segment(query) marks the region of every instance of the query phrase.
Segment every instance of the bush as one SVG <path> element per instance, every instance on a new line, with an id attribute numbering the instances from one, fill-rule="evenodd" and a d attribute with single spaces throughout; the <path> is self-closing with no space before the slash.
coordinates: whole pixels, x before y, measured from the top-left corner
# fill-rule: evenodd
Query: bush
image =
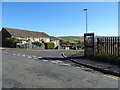
<path id="1" fill-rule="evenodd" d="M 116 56 L 103 55 L 98 56 L 100 55 L 96 56 L 90 57 L 91 60 L 94 60 L 99 62 L 103 62 L 112 64 L 116 64 L 119 65 L 120 63 L 120 57 Z"/>
<path id="2" fill-rule="evenodd" d="M 10 37 L 12 38 L 6 38 L 5 41 L 7 42 L 6 46 L 11 48 L 15 48 L 16 47 L 16 43 L 22 43 L 22 40 L 20 40 L 14 37 Z"/>
<path id="3" fill-rule="evenodd" d="M 41 45 L 41 43 L 36 41 L 37 42 L 32 42 L 32 44 L 40 47 Z"/>
<path id="4" fill-rule="evenodd" d="M 53 42 L 45 42 L 45 49 L 54 49 L 55 46 Z"/>
<path id="5" fill-rule="evenodd" d="M 22 40 L 20 40 L 14 37 L 10 38 L 6 38 L 5 40 L 10 43 L 22 43 Z"/>

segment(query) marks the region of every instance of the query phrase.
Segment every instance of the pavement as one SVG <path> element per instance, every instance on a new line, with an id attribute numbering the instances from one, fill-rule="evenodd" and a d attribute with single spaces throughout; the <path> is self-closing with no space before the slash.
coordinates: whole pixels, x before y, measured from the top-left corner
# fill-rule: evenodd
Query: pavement
<path id="1" fill-rule="evenodd" d="M 89 59 L 84 57 L 84 53 L 78 52 L 66 52 L 62 54 L 62 56 L 69 59 L 73 62 L 84 66 L 90 68 L 97 70 L 103 73 L 108 74 L 114 75 L 120 77 L 120 66 L 116 65 L 114 65 L 107 63 L 99 62 L 92 60 Z"/>
<path id="2" fill-rule="evenodd" d="M 61 56 L 61 52 L 62 53 L 68 52 L 65 50 L 29 50 L 11 49 L 4 49 L 0 54 L 2 54 L 2 87 L 5 88 L 117 88 L 119 87 L 118 78 L 118 77 L 111 78 L 97 72 L 93 70 L 94 71 L 91 71 L 81 65 L 78 65 L 70 61 L 66 58 L 64 58 Z"/>

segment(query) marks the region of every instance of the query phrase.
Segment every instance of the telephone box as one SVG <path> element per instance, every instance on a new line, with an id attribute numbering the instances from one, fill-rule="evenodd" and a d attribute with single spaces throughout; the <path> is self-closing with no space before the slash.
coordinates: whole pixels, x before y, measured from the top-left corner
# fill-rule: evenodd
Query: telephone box
<path id="1" fill-rule="evenodd" d="M 94 33 L 85 33 L 84 36 L 84 55 L 85 57 L 90 56 L 94 56 Z"/>

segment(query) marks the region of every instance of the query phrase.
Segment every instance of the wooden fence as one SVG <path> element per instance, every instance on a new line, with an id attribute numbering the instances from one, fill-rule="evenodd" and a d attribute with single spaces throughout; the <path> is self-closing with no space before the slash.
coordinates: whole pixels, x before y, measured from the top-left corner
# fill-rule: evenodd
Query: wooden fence
<path id="1" fill-rule="evenodd" d="M 98 37 L 97 40 L 96 44 L 95 42 L 96 46 L 95 44 L 96 48 L 95 46 L 95 52 L 97 52 L 97 54 L 102 55 L 109 55 L 116 56 L 120 56 L 120 37 Z"/>

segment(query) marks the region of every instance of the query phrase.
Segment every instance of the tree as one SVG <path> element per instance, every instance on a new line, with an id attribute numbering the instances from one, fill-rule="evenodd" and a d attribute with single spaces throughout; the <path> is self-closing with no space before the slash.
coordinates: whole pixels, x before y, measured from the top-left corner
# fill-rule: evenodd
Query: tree
<path id="1" fill-rule="evenodd" d="M 79 44 L 83 45 L 84 44 L 84 40 L 81 40 L 80 39 Z"/>
<path id="2" fill-rule="evenodd" d="M 8 42 L 9 45 L 8 46 L 12 47 L 16 47 L 16 43 L 22 43 L 22 40 L 20 40 L 14 37 L 10 38 L 8 38 L 4 39 Z"/>

